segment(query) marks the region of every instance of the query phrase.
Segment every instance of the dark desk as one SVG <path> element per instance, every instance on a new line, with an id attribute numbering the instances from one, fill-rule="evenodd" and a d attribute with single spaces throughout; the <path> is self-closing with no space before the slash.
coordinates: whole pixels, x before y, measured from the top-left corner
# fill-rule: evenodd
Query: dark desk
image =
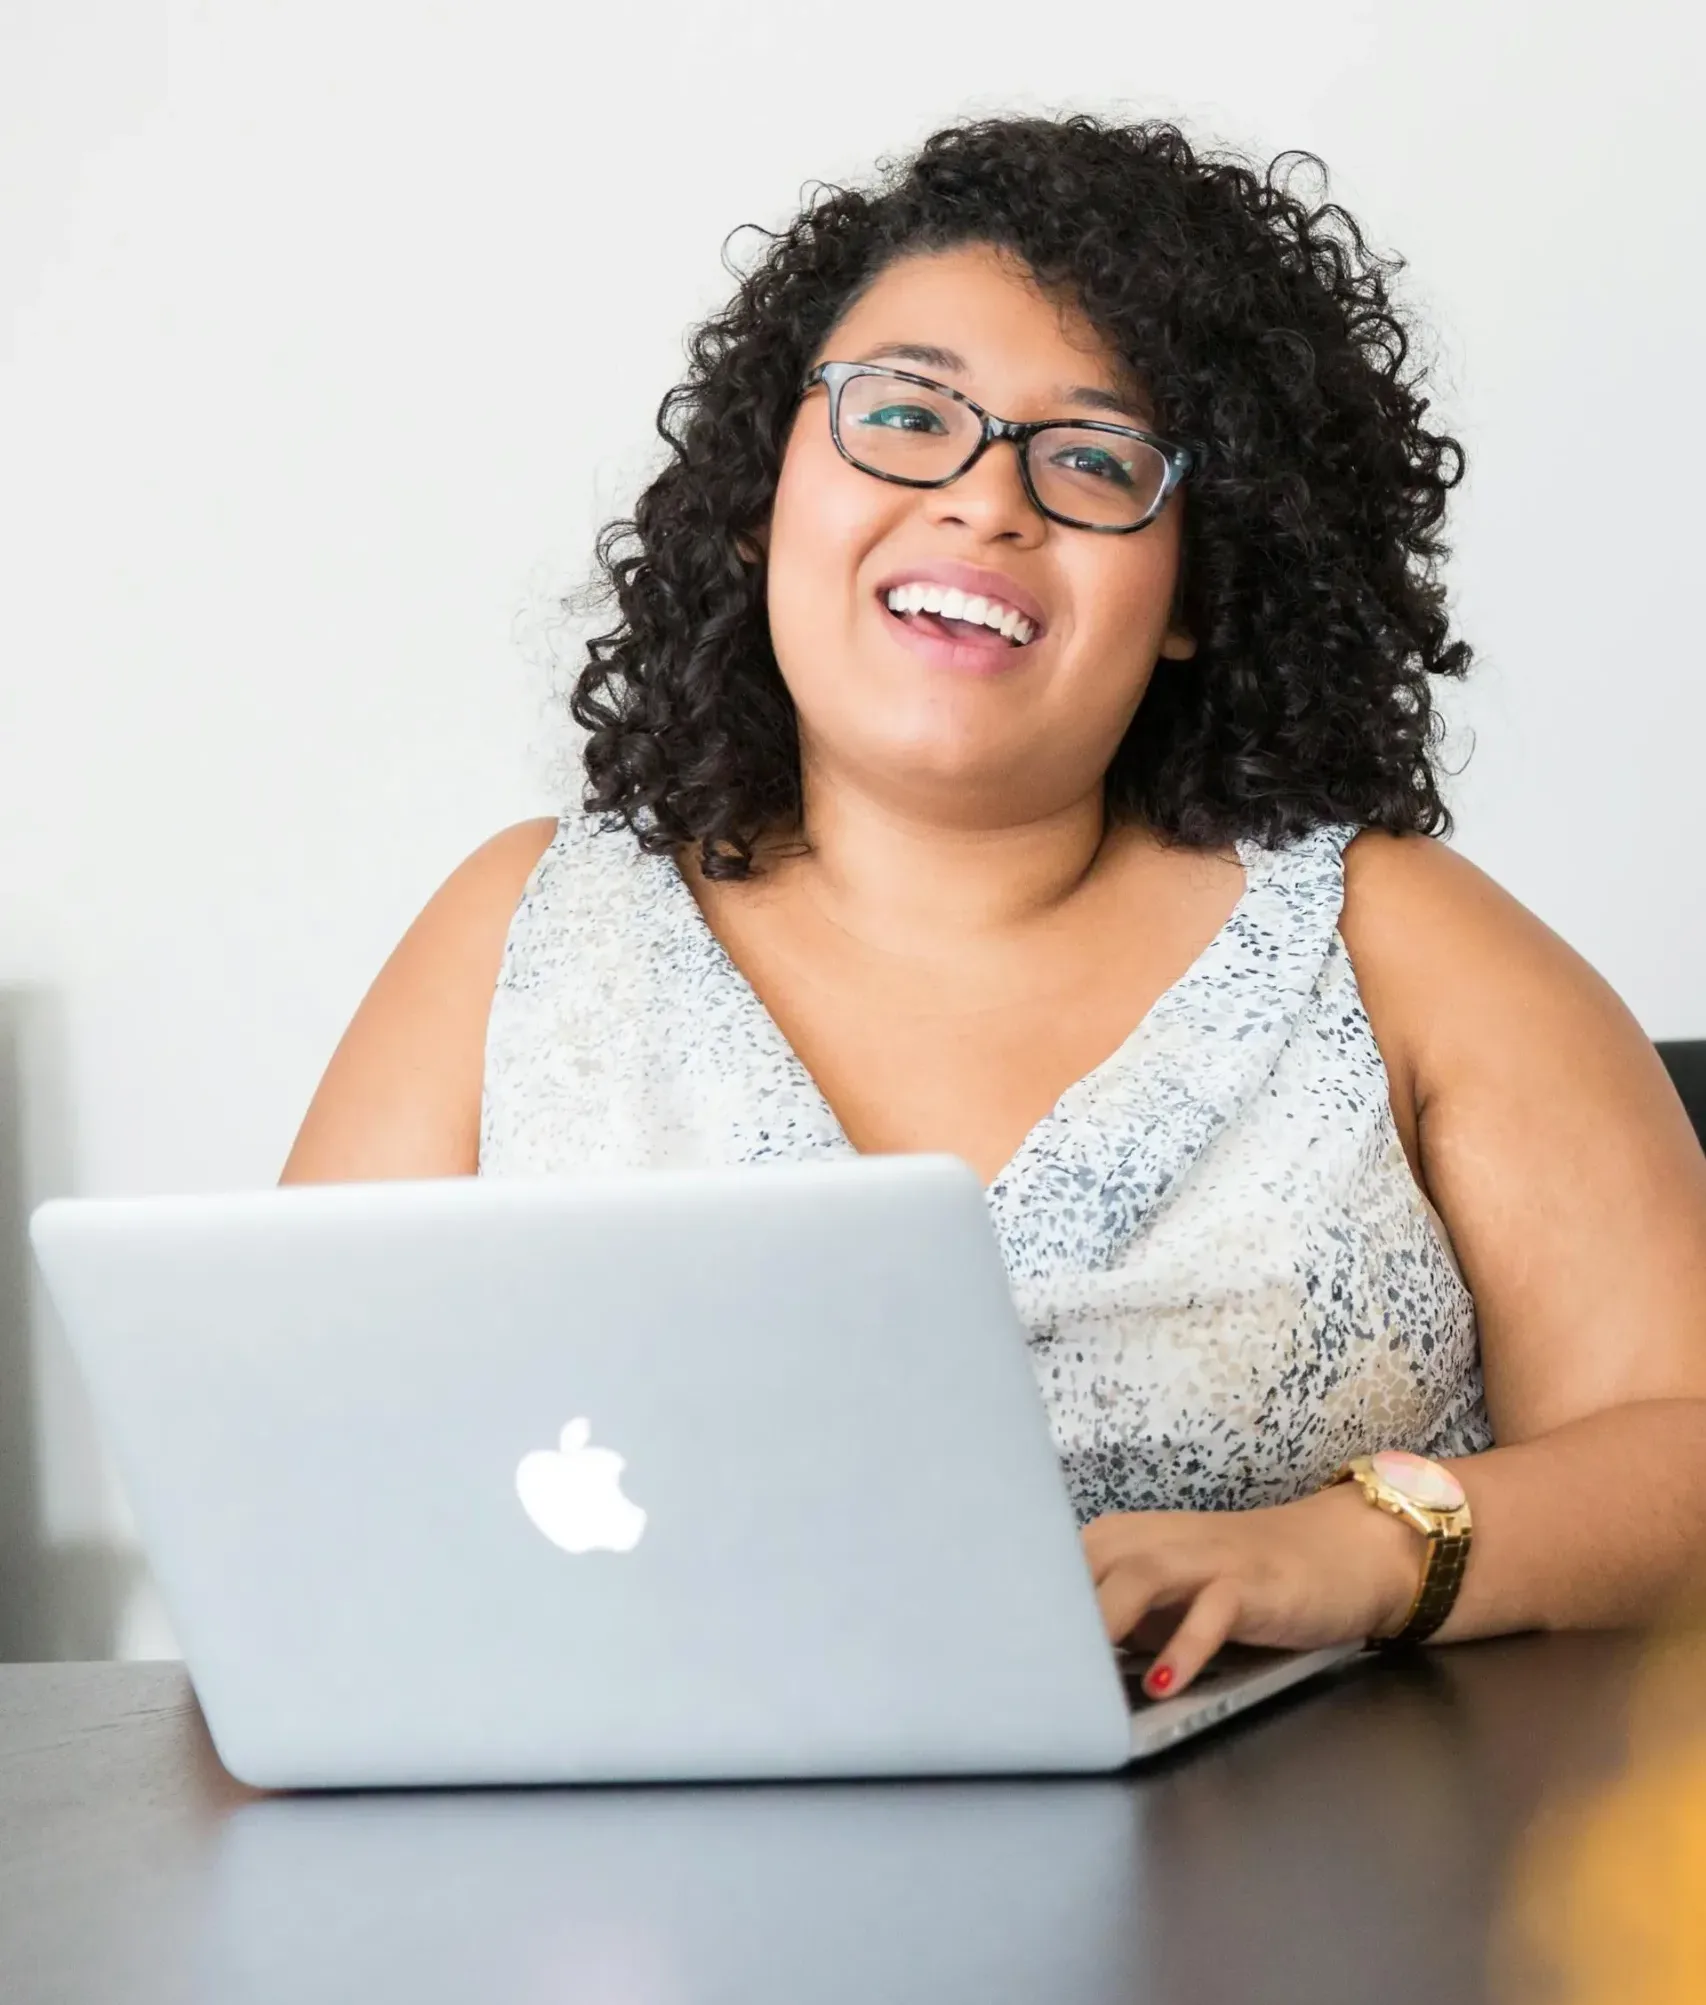
<path id="1" fill-rule="evenodd" d="M 0 1992 L 10 2005 L 355 2005 L 561 2005 L 770 2005 L 1114 2005 L 1364 2001 L 1464 2005 L 1484 1996 L 1485 1940 L 1515 1845 L 1541 1799 L 1615 1767 L 1634 1644 L 1623 1637 L 1524 1638 L 1441 1650 L 1408 1667 L 1361 1664 L 1121 1779 L 261 1798 L 230 1781 L 216 1761 L 181 1669 L 163 1664 L 0 1667 Z"/>

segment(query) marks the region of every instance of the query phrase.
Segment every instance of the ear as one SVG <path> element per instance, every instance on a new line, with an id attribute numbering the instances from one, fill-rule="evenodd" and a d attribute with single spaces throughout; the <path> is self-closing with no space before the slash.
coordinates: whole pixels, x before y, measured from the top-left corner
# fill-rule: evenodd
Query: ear
<path id="1" fill-rule="evenodd" d="M 1177 571 L 1169 618 L 1169 628 L 1159 648 L 1159 657 L 1174 660 L 1188 660 L 1197 652 L 1197 640 L 1184 625 L 1184 567 L 1182 559 Z"/>

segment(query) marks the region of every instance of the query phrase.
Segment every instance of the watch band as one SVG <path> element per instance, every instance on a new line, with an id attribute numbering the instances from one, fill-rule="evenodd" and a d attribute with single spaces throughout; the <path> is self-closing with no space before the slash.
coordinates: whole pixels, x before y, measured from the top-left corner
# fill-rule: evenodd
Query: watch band
<path id="1" fill-rule="evenodd" d="M 1451 1612 L 1461 1586 L 1471 1544 L 1471 1534 L 1466 1526 L 1460 1533 L 1429 1531 L 1427 1552 L 1418 1591 L 1404 1622 L 1391 1637 L 1379 1640 L 1388 1647 L 1418 1642 L 1434 1632 Z"/>
<path id="2" fill-rule="evenodd" d="M 1450 1508 L 1429 1507 L 1382 1477 L 1373 1456 L 1360 1455 L 1343 1464 L 1328 1485 L 1353 1480 L 1371 1504 L 1401 1518 L 1424 1535 L 1426 1546 L 1417 1592 L 1403 1622 L 1391 1636 L 1373 1639 L 1382 1648 L 1415 1644 L 1433 1633 L 1447 1618 L 1460 1590 L 1472 1543 L 1472 1521 L 1467 1499 Z M 1428 1463 L 1426 1467 L 1446 1481 L 1461 1500 L 1461 1489 L 1443 1468 Z M 1404 1457 L 1412 1463 L 1426 1458 Z"/>

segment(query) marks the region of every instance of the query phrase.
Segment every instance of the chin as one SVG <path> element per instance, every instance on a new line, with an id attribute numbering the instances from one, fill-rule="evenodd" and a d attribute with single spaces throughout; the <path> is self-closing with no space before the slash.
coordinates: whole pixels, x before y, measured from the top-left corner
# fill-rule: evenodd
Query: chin
<path id="1" fill-rule="evenodd" d="M 914 738 L 861 747 L 855 759 L 836 762 L 860 775 L 862 790 L 908 813 L 919 814 L 947 826 L 979 827 L 1020 818 L 1026 811 L 1026 763 L 1013 747 Z"/>
<path id="2" fill-rule="evenodd" d="M 824 769 L 846 775 L 873 797 L 932 803 L 932 817 L 957 822 L 962 813 L 944 811 L 963 801 L 965 819 L 979 821 L 992 803 L 1011 803 L 1035 771 L 1035 748 L 1043 727 L 1034 701 L 1013 702 L 1013 690 L 968 678 L 932 677 L 922 682 L 914 673 L 896 673 L 896 662 L 873 663 L 854 657 L 840 671 L 819 667 L 808 686 L 789 685 L 799 718 L 802 750 Z"/>

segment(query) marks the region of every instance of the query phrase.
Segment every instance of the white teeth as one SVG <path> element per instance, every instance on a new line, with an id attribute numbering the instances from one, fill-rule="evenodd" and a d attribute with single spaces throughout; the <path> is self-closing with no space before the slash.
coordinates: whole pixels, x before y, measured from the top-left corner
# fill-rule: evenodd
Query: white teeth
<path id="1" fill-rule="evenodd" d="M 987 626 L 1019 646 L 1027 645 L 1036 631 L 1034 623 L 1000 600 L 917 581 L 889 589 L 885 602 L 895 614 L 906 615 L 923 611 L 954 619 Z"/>

